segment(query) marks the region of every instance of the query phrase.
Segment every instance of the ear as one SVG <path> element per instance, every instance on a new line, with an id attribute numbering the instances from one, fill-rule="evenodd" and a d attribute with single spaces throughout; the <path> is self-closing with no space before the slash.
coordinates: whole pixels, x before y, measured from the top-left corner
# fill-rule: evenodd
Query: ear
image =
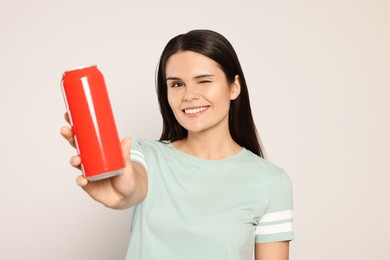
<path id="1" fill-rule="evenodd" d="M 231 85 L 231 93 L 230 98 L 231 100 L 235 100 L 240 94 L 241 90 L 240 80 L 239 75 L 236 75 L 234 81 Z"/>

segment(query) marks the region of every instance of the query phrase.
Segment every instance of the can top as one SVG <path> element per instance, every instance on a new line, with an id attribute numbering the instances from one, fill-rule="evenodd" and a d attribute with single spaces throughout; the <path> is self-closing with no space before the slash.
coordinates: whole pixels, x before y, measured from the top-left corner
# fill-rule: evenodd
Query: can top
<path id="1" fill-rule="evenodd" d="M 97 65 L 82 65 L 84 66 L 80 66 L 70 69 L 71 70 L 67 70 L 63 73 L 66 73 L 77 70 L 80 70 L 93 67 L 97 67 Z"/>

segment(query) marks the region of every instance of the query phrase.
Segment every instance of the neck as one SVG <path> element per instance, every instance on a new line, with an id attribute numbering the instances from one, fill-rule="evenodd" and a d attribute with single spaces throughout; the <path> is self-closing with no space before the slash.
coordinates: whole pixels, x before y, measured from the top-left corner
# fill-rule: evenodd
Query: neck
<path id="1" fill-rule="evenodd" d="M 229 132 L 226 134 L 220 134 L 216 136 L 214 135 L 198 133 L 188 133 L 188 138 L 184 139 L 174 142 L 173 145 L 175 148 L 184 152 L 203 159 L 212 160 L 217 160 L 226 158 L 234 155 L 241 151 L 242 147 L 239 146 L 232 138 Z"/>

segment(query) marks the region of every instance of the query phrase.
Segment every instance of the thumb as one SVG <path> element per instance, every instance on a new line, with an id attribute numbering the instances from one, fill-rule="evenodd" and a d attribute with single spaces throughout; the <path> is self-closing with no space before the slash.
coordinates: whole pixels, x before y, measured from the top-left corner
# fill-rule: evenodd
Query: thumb
<path id="1" fill-rule="evenodd" d="M 129 137 L 125 137 L 121 142 L 121 146 L 122 152 L 125 162 L 126 163 L 130 161 L 130 156 L 131 142 L 131 138 Z"/>

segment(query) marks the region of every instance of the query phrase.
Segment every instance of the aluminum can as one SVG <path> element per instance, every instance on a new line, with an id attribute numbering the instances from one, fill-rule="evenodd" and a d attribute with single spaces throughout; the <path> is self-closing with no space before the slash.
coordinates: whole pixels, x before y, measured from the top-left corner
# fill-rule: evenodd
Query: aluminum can
<path id="1" fill-rule="evenodd" d="M 84 176 L 90 181 L 100 180 L 121 174 L 124 170 L 125 164 L 121 149 L 120 142 L 106 86 L 104 78 L 102 74 L 96 66 L 86 66 L 77 68 L 64 72 L 62 78 L 61 85 L 66 107 L 69 115 L 71 127 L 73 132 L 78 153 L 81 158 L 81 166 Z"/>

